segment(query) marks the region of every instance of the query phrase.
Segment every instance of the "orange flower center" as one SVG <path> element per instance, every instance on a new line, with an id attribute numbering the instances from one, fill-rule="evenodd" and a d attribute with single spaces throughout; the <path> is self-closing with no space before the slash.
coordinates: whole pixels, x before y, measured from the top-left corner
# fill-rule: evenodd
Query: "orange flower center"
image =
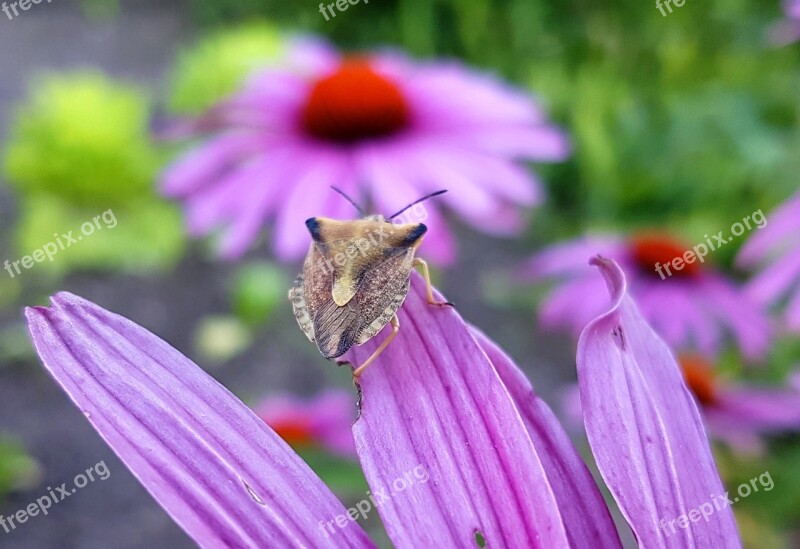
<path id="1" fill-rule="evenodd" d="M 291 419 L 286 419 L 282 420 L 269 422 L 270 427 L 286 442 L 293 447 L 303 447 L 312 445 L 314 441 L 314 437 L 310 427 L 307 423 L 299 420 Z"/>
<path id="2" fill-rule="evenodd" d="M 660 278 L 662 277 L 656 267 L 660 265 L 664 277 L 680 277 L 685 278 L 695 276 L 701 272 L 700 263 L 695 257 L 691 263 L 685 261 L 684 255 L 690 248 L 668 236 L 657 234 L 643 234 L 632 238 L 630 243 L 634 261 L 644 272 Z"/>
<path id="3" fill-rule="evenodd" d="M 343 61 L 336 71 L 314 82 L 302 113 L 301 127 L 308 134 L 319 139 L 344 144 L 389 136 L 404 128 L 410 117 L 408 105 L 397 85 L 372 69 L 365 59 L 350 59 Z"/>
<path id="4" fill-rule="evenodd" d="M 682 370 L 685 382 L 688 387 L 694 394 L 699 402 L 705 406 L 714 404 L 716 400 L 716 375 L 713 368 L 709 362 L 700 356 L 694 355 L 681 355 L 678 360 Z"/>

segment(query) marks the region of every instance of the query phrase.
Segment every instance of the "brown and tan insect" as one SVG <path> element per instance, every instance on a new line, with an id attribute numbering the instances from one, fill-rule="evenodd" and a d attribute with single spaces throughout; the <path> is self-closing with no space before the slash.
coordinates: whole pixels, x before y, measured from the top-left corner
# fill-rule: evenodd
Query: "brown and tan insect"
<path id="1" fill-rule="evenodd" d="M 422 223 L 397 224 L 389 221 L 425 199 L 444 193 L 439 191 L 416 201 L 387 219 L 380 215 L 372 215 L 359 220 L 343 221 L 320 217 L 309 218 L 305 223 L 313 239 L 301 271 L 288 295 L 298 324 L 309 340 L 315 343 L 323 356 L 329 359 L 340 357 L 354 345 L 361 345 L 379 333 L 387 323 L 391 323 L 392 332 L 363 364 L 354 369 L 353 375 L 357 379 L 389 344 L 397 334 L 400 326 L 397 314 L 409 291 L 410 274 L 413 267 L 420 266 L 426 283 L 427 299 L 432 306 L 452 305 L 434 300 L 427 262 L 414 256 L 428 228 Z M 360 211 L 359 207 L 338 189 L 334 189 L 345 197 Z"/>

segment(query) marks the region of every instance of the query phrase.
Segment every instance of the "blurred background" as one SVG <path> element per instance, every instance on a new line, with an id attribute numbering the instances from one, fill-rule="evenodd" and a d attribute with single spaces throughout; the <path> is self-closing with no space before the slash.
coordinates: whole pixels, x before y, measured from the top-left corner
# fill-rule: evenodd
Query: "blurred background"
<path id="1" fill-rule="evenodd" d="M 286 294 L 301 262 L 279 260 L 271 247 L 269 223 L 241 258 L 220 259 L 213 239 L 187 236 L 180 203 L 159 193 L 160 176 L 189 143 L 160 137 L 174 121 L 198 115 L 239 88 L 258 66 L 274 63 L 292 35 L 317 36 L 348 52 L 393 46 L 415 59 L 454 58 L 534 96 L 549 120 L 570 136 L 571 154 L 562 162 L 525 166 L 540 179 L 546 199 L 539 207 L 521 209 L 527 224 L 514 234 L 498 237 L 464 222 L 456 211 L 443 209 L 458 250 L 451 264 L 435 268 L 434 280 L 465 318 L 482 328 L 512 355 L 575 436 L 576 445 L 588 456 L 581 428 L 570 416 L 567 394 L 575 381 L 575 334 L 541 326 L 537 312 L 553 287 L 518 277 L 520 267 L 546 247 L 594 232 L 627 235 L 658 229 L 693 244 L 760 209 L 768 215 L 797 191 L 800 168 L 800 48 L 786 36 L 789 19 L 777 0 L 691 0 L 664 16 L 654 3 L 637 1 L 433 0 L 362 1 L 326 20 L 316 3 L 265 0 L 103 1 L 37 3 L 13 17 L 0 12 L 0 261 L 17 260 L 109 209 L 114 217 L 101 218 L 92 236 L 21 273 L 0 270 L 0 514 L 7 516 L 104 459 L 112 474 L 10 533 L 0 532 L 0 547 L 191 547 L 192 543 L 144 491 L 45 372 L 31 348 L 21 313 L 24 306 L 46 304 L 48 295 L 66 289 L 132 319 L 167 340 L 255 408 L 272 398 L 312 398 L 327 388 L 352 392 L 349 373 L 324 360 L 297 328 Z M 769 471 L 776 486 L 739 501 L 734 509 L 748 547 L 800 548 L 800 439 L 788 421 L 746 448 L 718 440 L 713 446 L 727 487 Z M 800 362 L 798 333 L 778 327 L 767 352 L 750 369 L 729 341 L 713 359 L 728 382 L 790 389 L 792 372 Z M 352 456 L 296 440 L 309 464 L 347 501 L 362 499 L 366 485 Z M 748 234 L 714 253 L 712 264 L 738 289 L 752 274 L 735 266 L 735 257 Z M 780 324 L 780 308 L 772 308 L 771 324 Z"/>

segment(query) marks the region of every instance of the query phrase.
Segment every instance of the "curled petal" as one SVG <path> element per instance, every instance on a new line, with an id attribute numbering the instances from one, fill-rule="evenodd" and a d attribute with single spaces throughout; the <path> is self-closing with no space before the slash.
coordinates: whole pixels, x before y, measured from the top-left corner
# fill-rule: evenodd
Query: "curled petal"
<path id="1" fill-rule="evenodd" d="M 191 361 L 147 330 L 86 300 L 65 292 L 52 297 L 52 308 L 30 308 L 26 312 L 34 344 L 47 369 L 134 475 L 182 528 L 202 547 L 372 547 L 364 531 L 355 523 L 337 533 L 336 540 L 321 530 L 318 522 L 346 513 L 344 507 L 302 460 L 246 406 Z"/>
<path id="2" fill-rule="evenodd" d="M 742 547 L 731 508 L 716 500 L 725 494 L 696 404 L 685 385 L 679 368 L 669 349 L 644 320 L 627 292 L 624 275 L 616 262 L 598 257 L 592 260 L 604 276 L 614 303 L 611 309 L 588 324 L 580 338 L 577 359 L 581 401 L 588 438 L 602 476 L 632 528 L 642 547 Z M 696 509 L 688 526 L 682 527 L 680 517 L 687 514 Z"/>

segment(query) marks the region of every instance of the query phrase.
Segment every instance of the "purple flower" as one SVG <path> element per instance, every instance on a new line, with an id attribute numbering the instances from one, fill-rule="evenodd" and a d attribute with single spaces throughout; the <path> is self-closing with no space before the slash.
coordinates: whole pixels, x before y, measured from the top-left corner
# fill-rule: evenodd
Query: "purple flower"
<path id="1" fill-rule="evenodd" d="M 710 356 L 716 356 L 722 346 L 725 332 L 729 332 L 745 356 L 750 359 L 761 358 L 768 349 L 770 338 L 769 320 L 763 308 L 745 296 L 741 289 L 704 261 L 685 263 L 680 270 L 670 266 L 675 259 L 684 257 L 692 248 L 665 235 L 646 233 L 627 239 L 618 236 L 588 237 L 553 246 L 537 254 L 523 269 L 522 276 L 528 280 L 539 281 L 552 278 L 559 279 L 559 284 L 545 300 L 540 309 L 540 322 L 547 327 L 566 327 L 576 334 L 580 333 L 589 321 L 608 308 L 609 302 L 602 283 L 585 262 L 585 258 L 596 253 L 618 261 L 628 277 L 630 290 L 645 318 L 671 347 L 679 350 L 696 349 Z"/>
<path id="2" fill-rule="evenodd" d="M 800 192 L 781 206 L 769 217 L 769 224 L 751 236 L 740 251 L 736 261 L 739 266 L 748 267 L 763 265 L 763 270 L 747 283 L 746 292 L 757 302 L 764 305 L 774 305 L 786 300 L 786 319 L 790 329 L 800 331 L 800 236 Z"/>
<path id="3" fill-rule="evenodd" d="M 284 440 L 296 449 L 312 446 L 319 446 L 330 452 L 349 458 L 356 456 L 351 427 L 355 417 L 351 393 L 341 390 L 328 390 L 309 399 L 301 399 L 291 394 L 282 394 L 265 398 L 255 408 L 256 414 L 263 420 Z"/>
<path id="4" fill-rule="evenodd" d="M 702 410 L 711 434 L 740 450 L 755 453 L 762 451 L 761 435 L 786 432 L 800 432 L 800 389 L 796 387 L 760 387 L 749 385 L 728 383 L 717 378 L 713 365 L 698 354 L 680 355 L 679 362 L 687 385 L 694 395 Z"/>
<path id="5" fill-rule="evenodd" d="M 200 235 L 222 227 L 221 252 L 232 259 L 245 252 L 268 221 L 273 221 L 273 244 L 277 257 L 294 260 L 304 254 L 309 243 L 302 222 L 313 215 L 349 219 L 355 215 L 351 206 L 329 188 L 334 184 L 361 203 L 368 197 L 378 212 L 388 216 L 426 193 L 444 188 L 451 191 L 440 200 L 480 230 L 498 234 L 514 233 L 523 226 L 519 209 L 534 206 L 541 198 L 541 190 L 534 175 L 516 160 L 559 161 L 568 155 L 569 145 L 563 132 L 549 124 L 533 97 L 454 62 L 416 63 L 394 52 L 353 57 L 342 56 L 324 44 L 296 43 L 284 67 L 268 69 L 254 76 L 245 88 L 188 126 L 192 135 L 211 130 L 214 134 L 178 160 L 163 175 L 162 192 L 184 201 L 189 232 Z M 439 263 L 452 260 L 455 246 L 436 204 L 431 202 L 416 217 L 430 226 L 426 253 Z"/>
<path id="6" fill-rule="evenodd" d="M 372 547 L 356 519 L 376 510 L 396 547 L 470 547 L 483 540 L 488 547 L 622 547 L 598 487 L 558 422 L 511 360 L 483 334 L 467 326 L 455 310 L 429 307 L 422 278 L 414 274 L 410 293 L 400 313 L 401 333 L 373 367 L 360 378 L 360 412 L 353 429 L 357 451 L 371 489 L 369 497 L 348 510 L 270 428 L 215 380 L 163 341 L 132 322 L 71 294 L 57 294 L 51 307 L 27 310 L 31 335 L 44 364 L 101 435 L 172 517 L 203 547 Z M 638 390 L 629 395 L 630 402 L 614 411 L 595 410 L 586 425 L 607 442 L 598 462 L 611 480 L 620 468 L 627 470 L 629 488 L 647 496 L 648 505 L 629 507 L 626 491 L 609 481 L 643 546 L 680 547 L 689 538 L 702 546 L 739 547 L 738 536 L 728 509 L 721 510 L 707 525 L 671 537 L 657 528 L 643 529 L 641 523 L 655 523 L 664 511 L 677 511 L 675 503 L 695 504 L 695 492 L 722 488 L 701 429 L 669 398 L 686 390 L 679 382 L 658 388 L 665 394 L 657 399 Z M 650 352 L 653 360 L 664 364 L 670 354 L 655 337 L 640 338 L 649 329 L 640 318 L 621 318 L 632 347 L 610 354 L 605 347 L 614 340 L 601 324 L 632 305 L 626 303 L 601 318 L 582 340 L 581 367 L 593 400 L 610 402 L 621 393 L 611 377 L 590 380 L 594 374 L 620 370 L 619 362 L 652 376 L 639 353 Z M 643 469 L 624 451 L 617 460 L 604 452 L 641 444 L 643 435 L 650 436 L 651 458 Z M 603 412 L 613 417 L 628 406 L 640 412 L 622 427 L 615 424 L 604 435 Z M 363 360 L 378 344 L 381 335 L 350 351 L 354 360 Z M 653 434 L 646 420 L 657 416 L 670 437 Z M 674 448 L 672 434 L 683 432 L 682 448 Z M 684 475 L 694 475 L 691 486 L 680 481 Z"/>

